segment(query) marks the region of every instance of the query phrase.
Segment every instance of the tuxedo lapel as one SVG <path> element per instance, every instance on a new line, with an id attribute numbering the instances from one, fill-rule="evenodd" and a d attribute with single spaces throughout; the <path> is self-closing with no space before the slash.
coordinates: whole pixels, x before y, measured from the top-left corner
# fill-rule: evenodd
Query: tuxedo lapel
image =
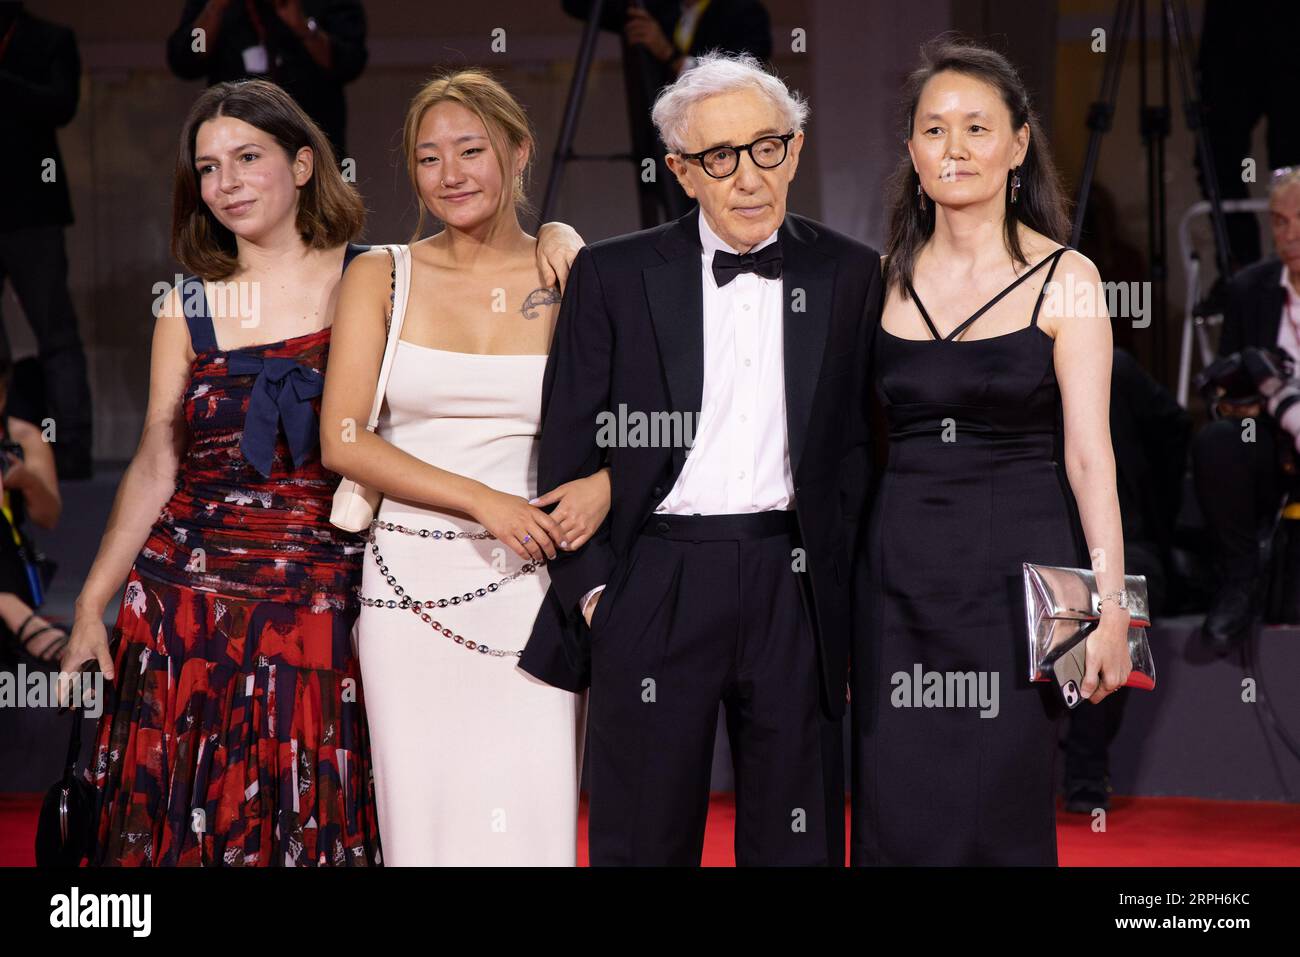
<path id="1" fill-rule="evenodd" d="M 691 417 L 689 421 L 697 425 L 702 403 L 704 367 L 703 320 L 703 298 L 698 219 L 699 212 L 697 207 L 666 231 L 656 248 L 665 261 L 643 269 L 643 277 L 652 323 L 667 383 L 672 410 Z M 686 448 L 673 447 L 673 476 L 679 473 L 685 459 Z"/>
<path id="2" fill-rule="evenodd" d="M 829 327 L 834 287 L 834 263 L 815 250 L 816 232 L 806 223 L 787 217 L 778 232 L 783 254 L 783 364 L 787 413 L 786 423 L 792 475 L 800 460 Z M 643 269 L 647 299 L 673 411 L 692 416 L 697 426 L 702 404 L 704 365 L 702 276 L 697 207 L 667 230 L 656 248 L 665 261 Z M 673 449 L 674 476 L 679 473 L 687 450 Z"/>
<path id="3" fill-rule="evenodd" d="M 816 234 L 811 226 L 788 216 L 779 231 L 783 250 L 783 344 L 788 446 L 791 474 L 797 474 L 830 324 L 834 285 L 834 263 L 814 249 Z"/>

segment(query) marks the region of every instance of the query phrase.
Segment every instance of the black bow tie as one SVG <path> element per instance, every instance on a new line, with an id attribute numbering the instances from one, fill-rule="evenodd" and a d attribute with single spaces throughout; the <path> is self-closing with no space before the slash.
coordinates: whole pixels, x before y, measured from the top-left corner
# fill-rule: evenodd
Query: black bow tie
<path id="1" fill-rule="evenodd" d="M 766 279 L 779 279 L 782 274 L 782 254 L 779 242 L 773 242 L 757 252 L 738 255 L 721 250 L 714 251 L 711 268 L 718 287 L 724 287 L 741 273 L 752 272 Z"/>

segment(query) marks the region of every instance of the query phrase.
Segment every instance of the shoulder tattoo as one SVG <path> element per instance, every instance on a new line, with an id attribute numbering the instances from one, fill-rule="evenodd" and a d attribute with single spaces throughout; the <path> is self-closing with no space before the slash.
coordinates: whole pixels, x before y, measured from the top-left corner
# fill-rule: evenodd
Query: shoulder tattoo
<path id="1" fill-rule="evenodd" d="M 532 291 L 527 295 L 521 308 L 522 313 L 526 319 L 535 319 L 539 317 L 538 309 L 542 307 L 557 304 L 562 300 L 557 286 L 550 287 L 540 287 Z"/>

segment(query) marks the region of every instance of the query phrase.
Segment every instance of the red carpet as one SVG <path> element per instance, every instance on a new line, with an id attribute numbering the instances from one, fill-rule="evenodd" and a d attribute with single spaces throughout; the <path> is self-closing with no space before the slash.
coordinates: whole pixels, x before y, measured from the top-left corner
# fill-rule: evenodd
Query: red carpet
<path id="1" fill-rule="evenodd" d="M 1300 866 L 1300 805 L 1258 802 L 1232 802 L 1182 798 L 1113 798 L 1105 832 L 1093 832 L 1091 817 L 1058 813 L 1059 858 L 1062 866 Z M 33 841 L 40 796 L 0 794 L 0 866 L 33 866 Z M 704 855 L 705 866 L 732 866 L 734 861 L 731 843 L 734 824 L 734 802 L 729 794 L 717 794 L 712 798 Z M 585 799 L 580 822 L 579 863 L 587 865 Z"/>

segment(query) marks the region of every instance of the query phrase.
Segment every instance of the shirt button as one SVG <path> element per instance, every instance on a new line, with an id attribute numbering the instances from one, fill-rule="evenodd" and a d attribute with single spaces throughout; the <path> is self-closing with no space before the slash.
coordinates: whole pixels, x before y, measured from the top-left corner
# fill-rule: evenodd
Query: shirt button
<path id="1" fill-rule="evenodd" d="M 744 360 L 744 364 L 747 368 L 751 365 L 751 361 L 748 357 Z"/>
<path id="2" fill-rule="evenodd" d="M 747 421 L 747 417 L 746 415 L 742 413 L 739 417 L 741 422 L 743 422 Z"/>
<path id="3" fill-rule="evenodd" d="M 745 472 L 740 470 L 739 474 L 739 478 L 743 479 L 745 476 Z"/>
<path id="4" fill-rule="evenodd" d="M 743 307 L 744 311 L 749 311 L 750 309 L 750 305 L 748 304 L 744 304 Z"/>

